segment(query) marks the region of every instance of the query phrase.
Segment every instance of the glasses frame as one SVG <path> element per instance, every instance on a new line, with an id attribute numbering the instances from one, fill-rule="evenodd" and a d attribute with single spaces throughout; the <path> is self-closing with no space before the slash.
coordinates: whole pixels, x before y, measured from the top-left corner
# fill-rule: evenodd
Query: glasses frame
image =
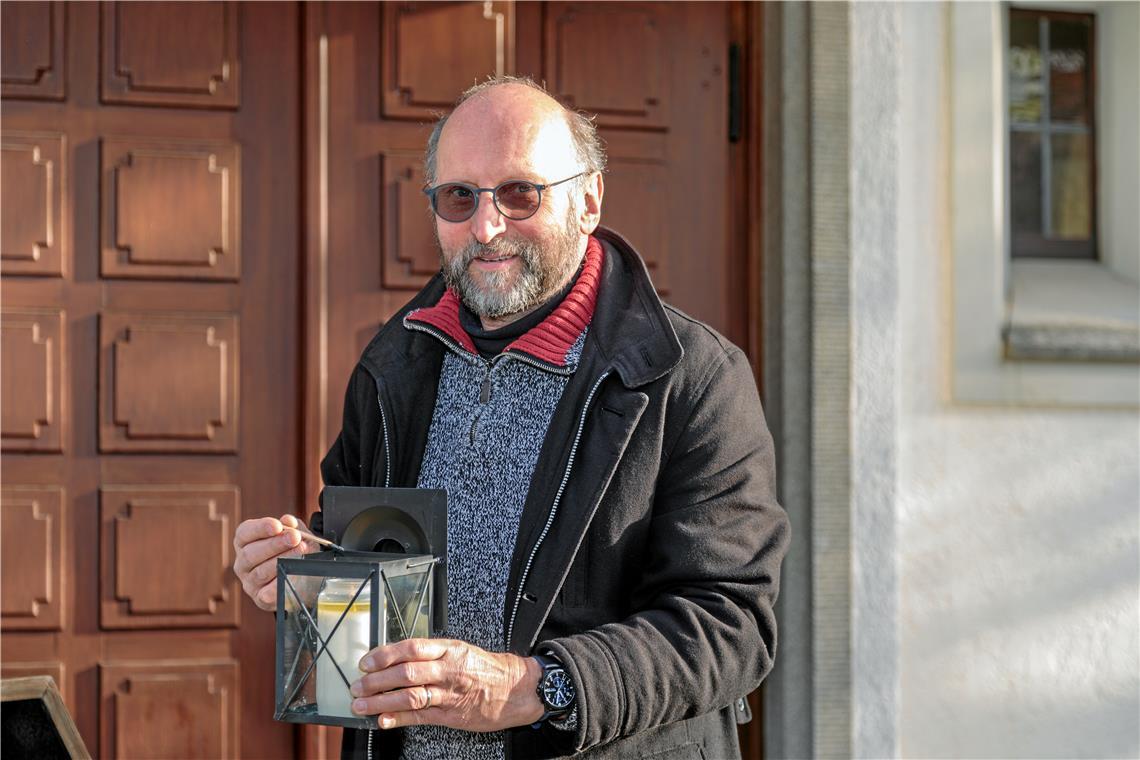
<path id="1" fill-rule="evenodd" d="M 536 214 L 541 207 L 544 190 L 587 175 L 589 171 L 583 171 L 570 177 L 553 182 L 543 184 L 521 179 L 508 179 L 493 187 L 479 187 L 468 183 L 455 181 L 442 183 L 432 187 L 424 188 L 423 191 L 430 199 L 432 210 L 441 220 L 452 223 L 462 223 L 474 216 L 478 209 L 482 193 L 491 193 L 493 204 L 500 215 L 513 221 L 522 221 L 530 218 Z M 513 183 L 524 183 L 533 186 L 538 191 L 538 201 L 533 211 L 525 216 L 513 216 L 502 209 L 498 203 L 497 193 L 500 188 Z M 436 194 L 439 189 L 449 186 L 458 186 L 470 190 L 475 195 L 475 202 L 469 214 L 462 218 L 457 220 L 448 219 L 439 214 Z"/>

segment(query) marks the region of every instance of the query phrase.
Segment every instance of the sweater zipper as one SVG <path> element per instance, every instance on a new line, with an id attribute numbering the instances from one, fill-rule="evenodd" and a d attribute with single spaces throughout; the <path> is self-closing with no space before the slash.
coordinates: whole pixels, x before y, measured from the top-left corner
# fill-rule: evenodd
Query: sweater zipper
<path id="1" fill-rule="evenodd" d="M 498 359 L 519 361 L 541 370 L 560 375 L 571 375 L 575 371 L 575 367 L 560 367 L 538 361 L 522 353 L 510 352 L 502 352 L 489 361 L 476 354 L 474 354 L 460 346 L 445 333 L 419 322 L 405 320 L 404 325 L 409 329 L 420 331 L 434 336 L 460 356 L 470 361 L 480 362 L 488 370 Z"/>
<path id="2" fill-rule="evenodd" d="M 549 532 L 554 521 L 575 460 L 587 415 L 596 392 L 611 371 L 607 369 L 595 382 L 588 395 L 582 411 L 566 467 L 546 522 L 529 555 L 520 577 L 513 606 L 507 627 L 505 644 L 509 650 L 515 622 L 523 593 L 528 576 L 538 551 Z"/>
<path id="3" fill-rule="evenodd" d="M 418 322 L 404 320 L 405 327 L 431 335 L 441 341 L 447 347 L 466 361 L 477 363 L 483 368 L 484 374 L 480 387 L 478 401 L 480 406 L 486 405 L 490 399 L 492 387 L 491 374 L 496 364 L 501 361 L 514 360 L 553 374 L 568 376 L 574 372 L 574 367 L 558 367 L 539 362 L 525 355 L 505 352 L 499 354 L 489 361 L 479 355 L 473 354 L 460 346 L 446 334 L 434 328 Z M 472 420 L 469 432 L 469 443 L 475 445 L 476 428 L 481 412 Z"/>

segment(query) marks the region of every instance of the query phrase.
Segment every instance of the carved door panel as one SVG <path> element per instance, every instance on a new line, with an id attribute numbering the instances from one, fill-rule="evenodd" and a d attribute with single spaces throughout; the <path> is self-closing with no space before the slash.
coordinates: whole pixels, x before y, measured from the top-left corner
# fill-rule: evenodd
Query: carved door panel
<path id="1" fill-rule="evenodd" d="M 247 602 L 231 571 L 233 530 L 244 515 L 276 514 L 297 508 L 298 416 L 299 128 L 299 11 L 296 5 L 217 3 L 4 3 L 2 25 L 2 279 L 2 491 L 0 495 L 2 675 L 50 674 L 56 678 L 89 750 L 100 757 L 287 757 L 293 754 L 294 731 L 273 721 L 273 620 Z"/>

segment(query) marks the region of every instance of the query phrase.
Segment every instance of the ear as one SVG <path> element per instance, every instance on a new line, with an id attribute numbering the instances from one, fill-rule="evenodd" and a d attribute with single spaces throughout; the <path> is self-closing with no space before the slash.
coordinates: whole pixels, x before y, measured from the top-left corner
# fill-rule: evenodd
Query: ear
<path id="1" fill-rule="evenodd" d="M 602 172 L 595 172 L 587 181 L 584 192 L 582 209 L 579 218 L 579 228 L 582 233 L 588 235 L 594 231 L 600 222 L 602 201 L 604 190 L 604 184 Z"/>

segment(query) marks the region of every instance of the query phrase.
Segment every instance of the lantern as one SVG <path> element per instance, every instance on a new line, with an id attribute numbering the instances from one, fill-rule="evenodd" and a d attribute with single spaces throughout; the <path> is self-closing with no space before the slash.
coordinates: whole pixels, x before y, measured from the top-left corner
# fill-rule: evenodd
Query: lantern
<path id="1" fill-rule="evenodd" d="M 374 718 L 352 714 L 350 685 L 362 675 L 357 664 L 373 648 L 411 638 L 424 638 L 441 633 L 446 626 L 446 497 L 443 491 L 420 489 L 328 488 L 322 492 L 325 535 L 347 551 L 326 550 L 300 557 L 278 560 L 277 590 L 275 719 L 283 721 L 361 728 L 375 728 Z"/>

